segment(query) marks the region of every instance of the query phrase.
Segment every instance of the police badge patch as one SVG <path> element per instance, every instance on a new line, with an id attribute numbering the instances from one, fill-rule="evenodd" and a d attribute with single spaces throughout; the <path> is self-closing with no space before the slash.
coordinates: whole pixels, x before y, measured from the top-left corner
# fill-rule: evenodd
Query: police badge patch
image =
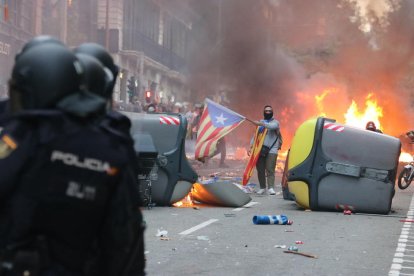
<path id="1" fill-rule="evenodd" d="M 0 159 L 3 159 L 7 157 L 12 152 L 17 148 L 17 144 L 9 135 L 5 135 L 1 138 L 0 143 Z"/>

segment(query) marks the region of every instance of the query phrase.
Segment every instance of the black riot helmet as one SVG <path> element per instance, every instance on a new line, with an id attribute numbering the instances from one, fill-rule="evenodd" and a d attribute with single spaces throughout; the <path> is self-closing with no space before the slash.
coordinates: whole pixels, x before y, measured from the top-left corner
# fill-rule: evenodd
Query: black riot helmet
<path id="1" fill-rule="evenodd" d="M 21 109 L 45 109 L 54 107 L 61 99 L 69 95 L 80 91 L 83 77 L 83 69 L 75 55 L 68 49 L 61 45 L 51 43 L 47 43 L 32 48 L 22 53 L 16 61 L 12 71 L 12 75 L 9 84 L 10 98 L 12 106 L 12 111 L 18 111 Z"/>
<path id="2" fill-rule="evenodd" d="M 109 69 L 103 66 L 101 62 L 94 57 L 93 56 L 81 53 L 77 53 L 76 56 L 80 62 L 82 66 L 85 73 L 84 83 L 87 90 L 93 93 L 106 99 L 105 93 L 109 88 L 112 84 L 113 78 L 112 74 Z"/>
<path id="3" fill-rule="evenodd" d="M 111 71 L 113 78 L 112 82 L 106 89 L 104 97 L 108 100 L 112 99 L 112 94 L 113 90 L 119 70 L 118 66 L 114 62 L 111 56 L 104 47 L 98 44 L 94 43 L 84 43 L 77 47 L 74 51 L 76 54 L 81 53 L 89 55 L 94 57 L 100 61 L 103 65 Z"/>
<path id="4" fill-rule="evenodd" d="M 41 45 L 48 43 L 56 44 L 59 45 L 64 46 L 64 43 L 52 36 L 46 35 L 40 35 L 33 38 L 25 44 L 19 53 L 15 56 L 15 60 L 17 60 L 23 53 L 32 48 L 36 46 Z"/>

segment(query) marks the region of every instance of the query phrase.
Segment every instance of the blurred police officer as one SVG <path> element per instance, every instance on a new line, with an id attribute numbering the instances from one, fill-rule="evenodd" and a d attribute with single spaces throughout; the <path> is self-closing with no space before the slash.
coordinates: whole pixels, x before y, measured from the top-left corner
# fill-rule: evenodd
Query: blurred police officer
<path id="1" fill-rule="evenodd" d="M 89 91 L 103 98 L 107 103 L 107 107 L 99 123 L 100 125 L 110 129 L 113 134 L 118 136 L 125 141 L 125 146 L 127 146 L 129 150 L 130 164 L 136 175 L 140 174 L 139 167 L 137 163 L 136 153 L 134 147 L 134 142 L 130 132 L 131 122 L 129 118 L 121 113 L 112 110 L 112 101 L 113 89 L 115 85 L 117 76 L 119 71 L 118 67 L 114 62 L 111 56 L 102 45 L 94 43 L 84 43 L 77 47 L 74 51 L 76 55 L 83 64 L 86 71 L 86 84 Z M 96 64 L 98 63 L 103 66 L 105 72 L 98 72 Z M 139 195 L 138 196 L 137 201 L 139 205 L 142 205 L 142 201 Z M 97 83 L 96 79 L 105 79 L 98 84 Z M 137 178 L 136 184 L 134 188 L 139 190 Z"/>
<path id="2" fill-rule="evenodd" d="M 18 59 L 20 55 L 29 49 L 39 45 L 48 43 L 52 43 L 64 46 L 64 44 L 59 40 L 54 37 L 47 35 L 39 35 L 30 40 L 28 43 L 26 43 L 18 54 L 16 54 L 15 59 L 16 60 Z M 9 99 L 1 99 L 0 102 L 0 116 L 3 116 L 9 113 L 10 111 L 9 103 Z"/>
<path id="3" fill-rule="evenodd" d="M 144 275 L 144 263 L 137 249 L 142 237 L 141 215 L 137 209 L 131 188 L 136 177 L 128 166 L 129 154 L 121 139 L 111 134 L 111 130 L 97 124 L 95 119 L 105 106 L 105 101 L 91 93 L 79 92 L 83 77 L 82 68 L 77 58 L 63 46 L 51 43 L 37 46 L 22 53 L 16 61 L 9 84 L 11 109 L 14 115 L 5 122 L 3 131 L 0 135 L 0 275 L 37 275 Z"/>

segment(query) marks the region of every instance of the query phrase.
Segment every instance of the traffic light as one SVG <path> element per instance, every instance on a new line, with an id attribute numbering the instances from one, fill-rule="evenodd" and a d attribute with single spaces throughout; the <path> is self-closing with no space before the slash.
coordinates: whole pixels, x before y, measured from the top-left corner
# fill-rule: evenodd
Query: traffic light
<path id="1" fill-rule="evenodd" d="M 135 77 L 133 76 L 131 77 L 127 80 L 127 92 L 130 99 L 135 95 L 136 85 Z"/>
<path id="2" fill-rule="evenodd" d="M 145 99 L 147 103 L 150 103 L 151 101 L 151 91 L 146 91 L 145 94 Z"/>

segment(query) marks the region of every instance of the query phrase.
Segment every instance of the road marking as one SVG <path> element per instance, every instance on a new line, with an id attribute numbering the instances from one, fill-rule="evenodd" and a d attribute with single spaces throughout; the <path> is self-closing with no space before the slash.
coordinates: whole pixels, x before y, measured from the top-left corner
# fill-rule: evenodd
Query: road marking
<path id="1" fill-rule="evenodd" d="M 414 267 L 410 266 L 403 266 L 403 264 L 409 265 L 409 264 L 414 262 L 410 258 L 414 257 L 411 252 L 414 251 L 413 249 L 407 249 L 414 246 L 414 245 L 408 243 L 412 243 L 414 238 L 410 233 L 411 227 L 411 222 L 406 221 L 402 227 L 400 235 L 392 264 L 389 273 L 390 276 L 405 275 L 413 275 L 412 271 Z M 414 215 L 414 196 L 413 194 L 410 204 L 409 209 L 407 212 L 407 220 L 412 220 Z"/>
<path id="2" fill-rule="evenodd" d="M 210 219 L 200 224 L 186 230 L 178 234 L 183 235 L 187 235 L 200 229 L 209 225 L 213 223 L 219 220 L 217 219 Z"/>
<path id="3" fill-rule="evenodd" d="M 242 207 L 231 210 L 234 211 L 240 211 L 244 210 L 244 209 L 255 205 L 259 203 L 257 202 L 250 202 L 246 204 Z"/>

